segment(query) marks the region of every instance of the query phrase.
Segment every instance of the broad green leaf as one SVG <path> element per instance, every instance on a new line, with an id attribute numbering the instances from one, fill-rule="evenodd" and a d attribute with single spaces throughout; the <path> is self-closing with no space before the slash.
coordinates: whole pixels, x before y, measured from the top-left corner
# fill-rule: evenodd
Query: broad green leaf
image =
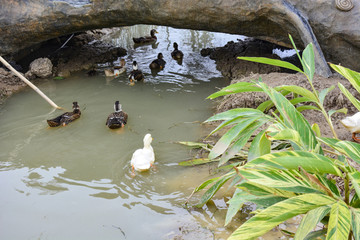
<path id="1" fill-rule="evenodd" d="M 239 227 L 239 228 L 232 233 L 228 240 L 235 240 L 242 239 L 240 240 L 254 239 L 266 233 L 279 224 L 291 218 L 300 214 L 306 213 L 311 210 L 323 206 L 327 206 L 332 205 L 335 201 L 330 197 L 325 195 L 319 194 L 304 194 L 283 201 L 273 205 L 257 214 Z"/>
<path id="2" fill-rule="evenodd" d="M 319 125 L 316 123 L 314 123 L 311 127 L 311 128 L 314 132 L 316 135 L 316 136 L 321 137 L 321 131 Z"/>
<path id="3" fill-rule="evenodd" d="M 358 209 L 351 208 L 351 213 L 352 217 L 351 219 L 351 223 L 354 239 L 360 239 L 360 210 Z"/>
<path id="4" fill-rule="evenodd" d="M 282 85 L 281 88 L 295 93 L 307 98 L 308 99 L 314 102 L 317 102 L 317 99 L 315 95 L 310 91 L 302 87 L 294 85 Z"/>
<path id="5" fill-rule="evenodd" d="M 333 110 L 329 110 L 328 113 L 329 117 L 333 116 L 332 115 L 332 114 L 337 113 L 342 113 L 347 114 L 347 110 L 348 112 L 347 108 L 341 108 L 343 109 Z"/>
<path id="6" fill-rule="evenodd" d="M 262 156 L 257 158 L 246 164 L 247 167 L 255 167 L 261 164 L 261 166 L 266 166 L 267 168 L 275 170 L 276 169 L 292 169 L 297 170 L 300 166 L 308 172 L 321 174 L 326 173 L 330 173 L 338 176 L 342 176 L 342 173 L 336 166 L 333 162 L 333 159 L 320 154 L 303 151 L 287 151 L 285 152 L 280 152 L 268 154 Z"/>
<path id="7" fill-rule="evenodd" d="M 207 150 L 211 148 L 212 147 L 208 144 L 195 142 L 185 141 L 180 141 L 176 142 L 176 143 L 187 146 L 193 148 L 202 148 Z"/>
<path id="8" fill-rule="evenodd" d="M 343 154 L 344 154 L 358 163 L 360 163 L 360 144 L 354 142 L 346 141 L 341 141 L 336 139 L 320 137 L 319 140 L 324 143 L 333 148 L 339 152 Z"/>
<path id="9" fill-rule="evenodd" d="M 205 122 L 218 121 L 223 120 L 228 121 L 226 120 L 231 120 L 237 117 L 245 117 L 249 118 L 252 116 L 266 116 L 264 113 L 258 110 L 250 108 L 235 108 L 237 109 L 232 109 L 225 112 L 220 113 L 213 116 L 207 119 Z"/>
<path id="10" fill-rule="evenodd" d="M 307 121 L 302 114 L 298 112 L 292 104 L 283 96 L 263 83 L 258 83 L 264 90 L 268 95 L 274 103 L 277 109 L 280 113 L 283 118 L 284 123 L 286 127 L 293 129 L 301 133 L 301 140 L 304 145 L 301 149 L 312 151 L 317 148 L 318 143 L 309 123 Z"/>
<path id="11" fill-rule="evenodd" d="M 247 92 L 259 92 L 263 91 L 260 89 L 262 88 L 256 87 L 254 83 L 246 82 L 237 82 L 239 83 L 232 84 L 226 87 L 225 87 L 219 91 L 214 93 L 207 97 L 209 99 L 213 99 L 222 96 L 236 93 Z"/>
<path id="12" fill-rule="evenodd" d="M 294 197 L 297 195 L 293 192 L 292 192 L 275 188 L 266 186 L 262 184 L 255 183 L 255 182 L 246 181 L 242 183 L 237 185 L 237 187 L 253 195 L 261 197 L 276 196 L 278 196 L 284 198 L 289 198 Z"/>
<path id="13" fill-rule="evenodd" d="M 250 161 L 265 154 L 266 154 L 270 153 L 271 149 L 271 143 L 267 138 L 265 134 L 265 130 L 263 130 L 254 138 L 251 144 L 248 154 L 248 161 Z"/>
<path id="14" fill-rule="evenodd" d="M 268 139 L 271 141 L 276 140 L 288 140 L 293 142 L 297 144 L 297 145 L 301 145 L 301 139 L 300 134 L 296 131 L 292 129 L 287 128 L 276 132 L 267 132 Z"/>
<path id="15" fill-rule="evenodd" d="M 241 132 L 241 135 L 222 155 L 219 165 L 220 166 L 224 164 L 241 150 L 248 141 L 254 132 L 262 126 L 268 122 L 267 119 L 258 119 L 257 121 L 253 122 L 246 128 Z"/>
<path id="16" fill-rule="evenodd" d="M 318 107 L 311 105 L 302 105 L 304 106 L 300 106 L 296 108 L 299 112 L 301 112 L 305 110 L 312 110 L 321 111 Z"/>
<path id="17" fill-rule="evenodd" d="M 294 170 L 270 171 L 243 169 L 239 171 L 242 176 L 252 182 L 266 186 L 276 188 L 287 191 L 291 191 L 297 193 L 327 193 L 317 185 L 309 181 L 301 175 L 301 174 Z"/>
<path id="18" fill-rule="evenodd" d="M 342 92 L 351 102 L 358 110 L 359 112 L 360 110 L 360 101 L 355 98 L 341 83 L 338 83 L 338 86 L 339 88 Z"/>
<path id="19" fill-rule="evenodd" d="M 238 59 L 243 60 L 260 63 L 276 66 L 277 66 L 300 72 L 302 73 L 303 71 L 294 65 L 288 62 L 276 59 L 273 59 L 261 57 L 238 57 Z"/>
<path id="20" fill-rule="evenodd" d="M 354 188 L 356 192 L 356 193 L 360 199 L 360 172 L 357 171 L 357 172 L 350 173 L 349 175 L 352 185 Z"/>
<path id="21" fill-rule="evenodd" d="M 349 81 L 355 89 L 359 92 L 360 92 L 360 73 L 349 69 L 345 67 L 339 65 L 331 64 L 329 65 L 336 71 L 342 75 L 347 79 L 349 80 Z"/>
<path id="22" fill-rule="evenodd" d="M 351 220 L 351 216 L 350 211 L 346 204 L 342 201 L 339 201 L 334 204 L 333 204 L 331 208 L 329 221 L 328 225 L 327 238 L 325 239 L 342 239 L 347 240 L 350 230 Z"/>
<path id="23" fill-rule="evenodd" d="M 233 177 L 233 174 L 229 174 L 229 175 L 222 176 L 219 180 L 204 193 L 199 202 L 199 203 L 195 206 L 200 208 L 210 200 L 213 196 L 229 179 Z"/>
<path id="24" fill-rule="evenodd" d="M 302 219 L 297 229 L 294 240 L 303 240 L 316 226 L 330 211 L 331 208 L 328 206 L 323 206 L 309 211 Z"/>
<path id="25" fill-rule="evenodd" d="M 229 205 L 228 208 L 225 220 L 225 226 L 230 222 L 235 215 L 241 208 L 243 206 L 244 202 L 248 201 L 248 198 L 246 197 L 250 196 L 252 196 L 245 192 L 240 189 L 236 189 L 232 197 L 228 202 Z"/>
<path id="26" fill-rule="evenodd" d="M 242 132 L 243 131 L 247 128 L 255 121 L 259 118 L 257 117 L 253 118 L 244 119 L 225 133 L 217 142 L 214 146 L 210 152 L 208 156 L 209 159 L 213 159 L 219 156 L 225 152 L 225 151 L 233 141 L 237 139 Z"/>
<path id="27" fill-rule="evenodd" d="M 300 60 L 300 61 L 302 65 L 303 67 L 304 65 L 302 58 L 299 53 L 300 51 L 297 49 L 295 44 L 291 35 L 290 34 L 288 35 L 293 47 L 295 50 L 299 60 Z"/>
<path id="28" fill-rule="evenodd" d="M 326 231 L 327 229 L 325 228 L 320 230 L 314 231 L 308 234 L 306 238 L 303 239 L 306 240 L 325 240 Z"/>
<path id="29" fill-rule="evenodd" d="M 219 159 L 211 159 L 211 160 L 207 158 L 194 158 L 194 159 L 182 161 L 178 163 L 178 165 L 183 166 L 193 166 L 198 165 L 205 164 L 213 162 L 219 161 Z"/>
<path id="30" fill-rule="evenodd" d="M 325 103 L 324 102 L 324 100 L 327 94 L 335 88 L 335 87 L 333 84 L 331 87 L 324 89 L 319 93 L 319 99 L 321 104 Z"/>
<path id="31" fill-rule="evenodd" d="M 315 72 L 315 64 L 314 57 L 313 44 L 311 43 L 307 45 L 302 54 L 302 60 L 304 72 L 308 77 L 311 83 L 312 83 L 314 74 Z"/>

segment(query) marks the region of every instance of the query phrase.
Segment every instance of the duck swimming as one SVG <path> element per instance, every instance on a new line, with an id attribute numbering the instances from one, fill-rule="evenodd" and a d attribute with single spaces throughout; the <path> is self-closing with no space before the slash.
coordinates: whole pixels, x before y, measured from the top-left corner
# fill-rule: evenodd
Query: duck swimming
<path id="1" fill-rule="evenodd" d="M 120 102 L 118 101 L 116 101 L 114 105 L 114 108 L 115 112 L 114 112 L 109 115 L 107 119 L 106 124 L 110 129 L 115 129 L 123 127 L 127 123 L 128 115 L 128 114 L 122 111 L 122 105 L 118 103 Z"/>
<path id="2" fill-rule="evenodd" d="M 130 164 L 131 164 L 133 174 L 135 170 L 140 172 L 149 170 L 152 165 L 153 165 L 155 161 L 155 157 L 153 149 L 151 145 L 152 139 L 153 141 L 151 134 L 147 133 L 149 134 L 146 134 L 143 140 L 144 146 L 142 149 L 138 149 L 133 153 Z"/>
<path id="3" fill-rule="evenodd" d="M 360 143 L 360 138 L 359 138 L 355 135 L 358 133 L 360 133 L 360 112 L 357 113 L 352 116 L 348 117 L 347 117 L 339 121 L 344 125 L 344 127 L 347 129 L 352 133 L 352 139 L 356 142 Z"/>
<path id="4" fill-rule="evenodd" d="M 109 68 L 105 69 L 104 70 L 106 77 L 118 77 L 121 73 L 125 72 L 126 68 L 125 67 L 125 59 L 121 59 L 120 62 L 120 66 L 114 66 L 113 68 Z"/>
<path id="5" fill-rule="evenodd" d="M 130 74 L 129 77 L 130 83 L 134 83 L 136 81 L 142 81 L 144 80 L 144 76 L 141 70 L 138 69 L 137 62 L 135 61 L 133 61 L 133 69 Z"/>
<path id="6" fill-rule="evenodd" d="M 171 51 L 171 54 L 172 58 L 176 60 L 180 60 L 182 59 L 184 55 L 182 51 L 178 50 L 178 45 L 175 41 L 173 44 L 174 49 L 172 53 Z"/>
<path id="7" fill-rule="evenodd" d="M 65 126 L 69 123 L 79 118 L 81 114 L 78 103 L 77 102 L 73 102 L 73 112 L 67 112 L 55 118 L 46 121 L 50 127 L 56 127 L 61 126 L 59 125 Z"/>
<path id="8" fill-rule="evenodd" d="M 146 36 L 137 38 L 133 38 L 134 43 L 138 44 L 145 43 L 149 43 L 157 41 L 157 36 L 156 38 L 155 33 L 159 33 L 154 29 L 153 28 L 150 32 L 150 36 Z"/>
<path id="9" fill-rule="evenodd" d="M 157 59 L 153 60 L 150 65 L 149 64 L 150 69 L 155 70 L 160 70 L 164 69 L 166 62 L 167 61 L 163 60 L 163 54 L 161 53 L 159 53 L 157 57 Z"/>

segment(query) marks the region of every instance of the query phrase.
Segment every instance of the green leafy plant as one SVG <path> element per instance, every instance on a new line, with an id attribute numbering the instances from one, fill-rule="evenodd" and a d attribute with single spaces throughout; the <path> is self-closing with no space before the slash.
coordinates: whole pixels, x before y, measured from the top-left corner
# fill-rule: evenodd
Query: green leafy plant
<path id="1" fill-rule="evenodd" d="M 252 82 L 242 82 L 231 85 L 209 96 L 210 99 L 229 94 L 254 91 L 263 92 L 268 96 L 269 100 L 259 105 L 258 109 L 244 108 L 232 109 L 209 118 L 206 122 L 221 121 L 220 125 L 209 134 L 214 133 L 225 127 L 230 128 L 209 151 L 208 159 L 219 159 L 219 166 L 224 165 L 238 153 L 256 132 L 256 136 L 252 141 L 247 153 L 247 160 L 246 164 L 234 161 L 230 164 L 231 170 L 221 176 L 208 180 L 196 188 L 194 192 L 201 191 L 208 187 L 197 206 L 202 207 L 231 178 L 235 191 L 230 201 L 225 221 L 226 226 L 246 202 L 253 202 L 259 207 L 255 215 L 233 232 L 229 239 L 254 239 L 264 234 L 281 223 L 297 215 L 304 214 L 301 222 L 296 233 L 291 233 L 295 239 L 311 239 L 316 236 L 326 235 L 326 239 L 360 239 L 360 174 L 349 162 L 354 161 L 360 164 L 360 145 L 354 142 L 342 141 L 338 139 L 331 120 L 331 115 L 336 112 L 347 112 L 343 109 L 326 111 L 324 105 L 324 100 L 326 96 L 334 87 L 327 88 L 319 91 L 314 88 L 313 81 L 315 70 L 313 47 L 310 43 L 303 52 L 302 57 L 298 54 L 303 70 L 287 62 L 264 58 L 239 57 L 239 59 L 274 65 L 298 71 L 306 76 L 312 89 L 310 90 L 297 86 L 280 86 L 273 89 L 260 80 Z M 306 109 L 312 109 L 321 112 L 326 120 L 333 134 L 333 138 L 321 137 L 319 129 L 315 123 L 312 127 L 300 112 Z M 360 91 L 360 74 L 340 66 L 330 65 L 348 79 Z M 340 83 L 339 87 L 355 106 L 360 107 L 360 102 L 353 97 Z M 271 144 L 277 141 L 288 142 L 290 147 L 275 151 Z M 313 231 L 319 222 L 323 223 L 323 230 Z M 340 179 L 345 188 L 340 189 L 334 178 Z M 269 114 L 264 113 L 272 106 L 277 110 Z M 289 93 L 296 97 L 290 100 L 286 97 Z M 298 108 L 297 103 L 311 103 Z M 295 45 L 290 37 L 295 49 Z"/>

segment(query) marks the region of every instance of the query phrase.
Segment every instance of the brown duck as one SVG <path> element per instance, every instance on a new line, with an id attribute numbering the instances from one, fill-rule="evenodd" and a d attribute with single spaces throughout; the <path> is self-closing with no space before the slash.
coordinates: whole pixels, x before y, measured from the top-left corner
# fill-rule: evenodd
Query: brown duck
<path id="1" fill-rule="evenodd" d="M 155 70 L 160 70 L 164 69 L 166 62 L 167 61 L 163 60 L 163 54 L 161 53 L 159 53 L 157 57 L 157 59 L 153 60 L 150 65 L 149 64 L 150 69 Z"/>
<path id="2" fill-rule="evenodd" d="M 114 108 L 115 112 L 111 113 L 108 117 L 106 123 L 107 126 L 111 129 L 115 129 L 123 127 L 127 123 L 128 115 L 128 114 L 122 111 L 122 107 L 120 103 L 119 105 L 119 101 L 116 101 L 114 105 Z"/>
<path id="3" fill-rule="evenodd" d="M 79 118 L 81 114 L 78 103 L 77 102 L 73 102 L 73 111 L 71 112 L 67 112 L 55 118 L 46 121 L 50 127 L 56 127 L 61 126 L 59 125 L 65 126 L 69 123 Z"/>
<path id="4" fill-rule="evenodd" d="M 182 59 L 184 55 L 182 51 L 178 50 L 178 45 L 175 41 L 173 44 L 174 49 L 172 53 L 171 54 L 172 58 L 176 60 L 180 60 Z"/>
<path id="5" fill-rule="evenodd" d="M 159 33 L 154 29 L 153 28 L 150 32 L 150 36 L 146 36 L 137 38 L 133 38 L 134 43 L 138 44 L 145 43 L 149 43 L 157 41 L 157 36 L 156 38 L 155 33 Z"/>

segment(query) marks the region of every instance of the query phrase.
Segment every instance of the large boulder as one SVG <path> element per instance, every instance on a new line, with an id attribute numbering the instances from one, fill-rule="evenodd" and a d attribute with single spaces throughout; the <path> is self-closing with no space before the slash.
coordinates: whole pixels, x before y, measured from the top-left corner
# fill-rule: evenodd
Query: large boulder
<path id="1" fill-rule="evenodd" d="M 324 76 L 330 76 L 330 71 L 326 62 L 340 63 L 344 66 L 360 71 L 360 65 L 357 60 L 360 56 L 360 4 L 356 3 L 353 8 L 345 9 L 336 6 L 336 2 L 344 2 L 352 0 L 333 1 L 325 0 L 308 1 L 298 0 L 201 0 L 197 1 L 189 0 L 140 0 L 136 1 L 130 0 L 91 0 L 29 0 L 25 1 L 11 0 L 0 0 L 0 54 L 9 54 L 43 41 L 63 35 L 86 30 L 106 27 L 125 26 L 137 24 L 144 24 L 165 25 L 180 28 L 214 31 L 246 35 L 290 47 L 289 32 L 300 48 L 312 42 L 314 47 L 318 73 Z"/>

